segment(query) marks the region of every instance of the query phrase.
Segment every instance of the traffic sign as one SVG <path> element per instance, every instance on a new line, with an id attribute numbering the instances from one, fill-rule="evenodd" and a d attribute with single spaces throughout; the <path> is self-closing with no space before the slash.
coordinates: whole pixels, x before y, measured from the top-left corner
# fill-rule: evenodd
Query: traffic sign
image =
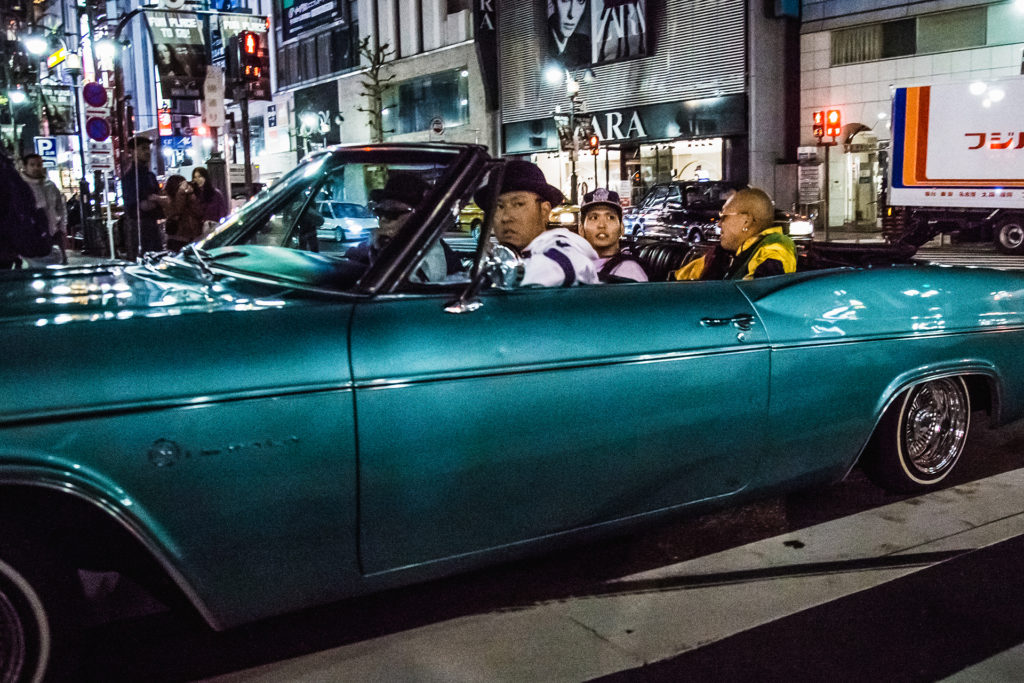
<path id="1" fill-rule="evenodd" d="M 95 82 L 88 82 L 83 87 L 83 99 L 88 106 L 93 107 L 107 107 L 109 100 L 107 89 L 99 83 Z"/>
<path id="2" fill-rule="evenodd" d="M 440 117 L 436 117 L 431 120 L 430 125 L 430 129 L 433 133 L 438 135 L 442 135 L 444 131 L 444 120 Z"/>
<path id="3" fill-rule="evenodd" d="M 222 128 L 225 124 L 225 84 L 224 71 L 220 66 L 210 65 L 207 69 L 207 74 L 204 84 L 203 95 L 202 122 L 209 127 Z"/>
<path id="4" fill-rule="evenodd" d="M 90 82 L 83 86 L 82 95 L 86 105 L 84 114 L 86 122 L 85 127 L 86 133 L 91 140 L 101 142 L 109 139 L 112 130 L 111 119 L 111 99 L 105 87 L 97 82 Z"/>
<path id="5" fill-rule="evenodd" d="M 86 133 L 91 140 L 98 141 L 104 141 L 109 139 L 111 132 L 111 126 L 109 120 L 105 117 L 100 117 L 94 116 L 86 119 Z"/>
<path id="6" fill-rule="evenodd" d="M 42 159 L 44 167 L 53 168 L 57 167 L 57 146 L 55 137 L 47 137 L 38 136 L 34 137 L 34 150 Z"/>
<path id="7" fill-rule="evenodd" d="M 91 139 L 88 143 L 88 155 L 89 165 L 93 171 L 104 171 L 113 172 L 115 169 L 113 146 L 110 140 L 99 142 Z"/>

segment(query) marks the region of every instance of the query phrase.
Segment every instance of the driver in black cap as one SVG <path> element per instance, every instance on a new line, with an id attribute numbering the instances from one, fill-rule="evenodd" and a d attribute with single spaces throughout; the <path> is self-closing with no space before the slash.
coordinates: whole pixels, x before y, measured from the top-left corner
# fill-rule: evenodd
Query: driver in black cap
<path id="1" fill-rule="evenodd" d="M 370 191 L 372 211 L 378 219 L 378 227 L 371 238 L 347 250 L 344 257 L 357 262 L 372 264 L 380 252 L 398 233 L 406 223 L 414 210 L 423 200 L 430 188 L 429 184 L 417 175 L 409 172 L 397 171 L 390 174 L 384 188 Z M 411 276 L 414 281 L 425 282 L 443 281 L 448 275 L 459 272 L 458 258 L 443 241 L 439 240 L 427 253 Z"/>
<path id="2" fill-rule="evenodd" d="M 565 228 L 547 229 L 549 215 L 553 207 L 561 203 L 563 199 L 561 191 L 547 183 L 539 167 L 524 160 L 513 159 L 506 162 L 502 183 L 494 207 L 494 230 L 498 242 L 514 249 L 522 255 L 525 271 L 522 285 L 569 286 L 576 284 L 596 284 L 598 280 L 595 264 L 598 255 L 586 240 L 579 235 Z M 477 203 L 483 207 L 482 197 L 477 197 Z"/>

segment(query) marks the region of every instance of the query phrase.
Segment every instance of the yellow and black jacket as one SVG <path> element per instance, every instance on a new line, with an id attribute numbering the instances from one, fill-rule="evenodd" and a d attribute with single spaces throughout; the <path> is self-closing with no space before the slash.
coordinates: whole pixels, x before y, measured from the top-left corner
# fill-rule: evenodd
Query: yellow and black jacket
<path id="1" fill-rule="evenodd" d="M 744 279 L 796 272 L 796 247 L 792 240 L 782 232 L 782 228 L 774 227 L 767 229 L 745 241 L 738 252 L 734 255 L 718 246 L 703 257 L 690 262 L 675 272 L 674 280 Z"/>

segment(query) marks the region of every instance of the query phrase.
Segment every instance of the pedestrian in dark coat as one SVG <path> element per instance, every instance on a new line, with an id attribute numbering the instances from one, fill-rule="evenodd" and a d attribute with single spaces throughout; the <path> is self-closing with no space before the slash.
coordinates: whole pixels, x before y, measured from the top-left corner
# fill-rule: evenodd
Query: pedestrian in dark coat
<path id="1" fill-rule="evenodd" d="M 124 219 L 126 258 L 135 261 L 141 253 L 164 250 L 163 238 L 157 221 L 164 216 L 164 208 L 168 201 L 161 193 L 159 184 L 155 175 L 150 169 L 152 141 L 143 136 L 137 136 L 128 141 L 127 146 L 132 155 L 132 161 L 122 176 L 121 181 L 125 208 Z"/>
<path id="2" fill-rule="evenodd" d="M 204 233 L 209 233 L 228 213 L 228 205 L 224 196 L 210 181 L 209 171 L 204 167 L 196 167 L 193 171 L 192 178 L 195 194 L 202 212 L 202 219 L 205 225 Z"/>
<path id="3" fill-rule="evenodd" d="M 39 258 L 50 254 L 52 239 L 49 232 L 49 223 L 45 211 L 36 207 L 34 195 L 9 158 L 0 152 L 0 216 L 4 216 L 0 223 L 0 270 L 7 270 L 21 267 L 21 257 Z"/>

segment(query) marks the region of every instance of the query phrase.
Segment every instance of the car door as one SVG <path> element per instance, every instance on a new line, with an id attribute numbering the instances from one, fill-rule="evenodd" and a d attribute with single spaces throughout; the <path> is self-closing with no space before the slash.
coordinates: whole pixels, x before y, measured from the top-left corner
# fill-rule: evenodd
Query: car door
<path id="1" fill-rule="evenodd" d="M 361 560 L 364 572 L 373 573 L 458 556 L 597 525 L 730 494 L 746 486 L 760 452 L 767 405 L 768 351 L 766 336 L 749 303 L 731 282 L 686 282 L 484 292 L 481 309 L 461 314 L 446 313 L 442 296 L 387 296 L 356 305 L 353 315 L 351 346 L 358 434 Z"/>

